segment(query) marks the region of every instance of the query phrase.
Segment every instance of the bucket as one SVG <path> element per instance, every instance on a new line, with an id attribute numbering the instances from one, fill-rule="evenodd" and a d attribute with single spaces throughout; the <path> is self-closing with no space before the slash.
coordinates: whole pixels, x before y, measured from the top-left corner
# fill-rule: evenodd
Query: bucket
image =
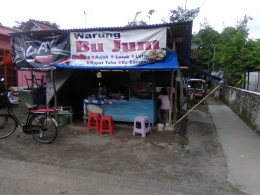
<path id="1" fill-rule="evenodd" d="M 158 123 L 157 126 L 157 131 L 163 131 L 164 127 L 164 124 L 160 123 Z"/>
<path id="2" fill-rule="evenodd" d="M 59 115 L 59 124 L 64 126 L 65 125 L 69 124 L 70 115 L 68 114 L 63 114 Z"/>

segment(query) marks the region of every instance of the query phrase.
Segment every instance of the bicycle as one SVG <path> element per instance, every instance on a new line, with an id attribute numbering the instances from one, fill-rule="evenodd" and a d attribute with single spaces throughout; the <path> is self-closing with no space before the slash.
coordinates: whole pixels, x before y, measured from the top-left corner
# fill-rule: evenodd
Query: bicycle
<path id="1" fill-rule="evenodd" d="M 29 135 L 31 134 L 35 139 L 41 143 L 47 144 L 52 142 L 56 139 L 58 132 L 58 127 L 57 123 L 53 117 L 49 113 L 54 113 L 56 108 L 44 109 L 37 109 L 39 105 L 32 105 L 25 103 L 25 104 L 29 111 L 27 112 L 26 122 L 20 121 L 15 115 L 13 110 L 13 106 L 17 101 L 12 98 L 12 94 L 14 94 L 17 92 L 7 92 L 7 99 L 8 105 L 7 112 L 3 113 L 0 113 L 0 139 L 5 138 L 9 136 L 17 129 L 18 125 L 22 127 L 22 131 L 16 138 L 20 137 L 22 133 Z"/>

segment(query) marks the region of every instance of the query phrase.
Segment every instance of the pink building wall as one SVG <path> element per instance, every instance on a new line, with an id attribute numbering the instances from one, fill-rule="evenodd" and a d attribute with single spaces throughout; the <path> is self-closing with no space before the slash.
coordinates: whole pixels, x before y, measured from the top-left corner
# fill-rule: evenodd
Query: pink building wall
<path id="1" fill-rule="evenodd" d="M 0 33 L 0 48 L 5 49 L 6 49 L 10 50 L 11 46 L 10 48 L 10 36 L 2 35 Z"/>
<path id="2" fill-rule="evenodd" d="M 11 50 L 11 46 L 10 44 L 11 40 L 11 36 L 8 34 L 16 31 L 15 30 L 11 30 L 8 28 L 2 26 L 1 28 L 0 26 L 0 48 L 3 49 Z M 27 89 L 27 83 L 25 77 L 25 75 L 27 79 L 31 79 L 31 71 L 17 71 L 17 87 L 26 87 Z M 46 84 L 46 73 L 44 72 L 33 72 L 33 73 L 37 79 L 42 79 L 42 75 L 43 77 L 44 75 L 43 80 Z M 31 86 L 32 86 L 32 85 L 31 81 L 28 81 L 28 85 Z M 41 81 L 37 81 L 38 84 L 41 84 Z M 37 87 L 36 84 L 34 86 Z"/>
<path id="3" fill-rule="evenodd" d="M 31 73 L 32 75 L 31 71 L 17 71 L 17 75 L 18 87 L 26 87 L 27 89 L 27 83 L 25 77 L 25 75 L 27 79 L 31 79 L 32 78 Z M 34 74 L 36 78 L 41 80 L 43 75 L 43 80 L 46 84 L 46 73 L 44 72 L 37 72 L 33 71 L 33 76 Z M 32 85 L 31 81 L 28 80 L 28 84 L 30 88 Z M 37 81 L 38 84 L 41 85 L 41 81 Z M 35 87 L 37 87 L 35 83 L 34 86 Z M 46 87 L 45 85 L 44 87 Z"/>

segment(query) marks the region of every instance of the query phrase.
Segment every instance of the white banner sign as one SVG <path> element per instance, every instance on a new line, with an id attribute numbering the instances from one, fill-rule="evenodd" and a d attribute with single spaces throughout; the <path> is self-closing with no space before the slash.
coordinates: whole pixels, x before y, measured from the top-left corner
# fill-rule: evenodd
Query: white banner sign
<path id="1" fill-rule="evenodd" d="M 145 64 L 159 60 L 164 60 L 166 53 L 166 27 L 161 28 L 147 29 L 141 29 L 121 31 L 104 31 L 82 32 L 74 32 L 70 33 L 71 54 L 70 65 L 81 66 L 132 66 Z"/>

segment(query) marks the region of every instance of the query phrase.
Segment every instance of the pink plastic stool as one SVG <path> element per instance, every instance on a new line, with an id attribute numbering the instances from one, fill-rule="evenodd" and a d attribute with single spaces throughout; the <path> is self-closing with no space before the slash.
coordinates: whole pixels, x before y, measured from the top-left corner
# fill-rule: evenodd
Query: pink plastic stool
<path id="1" fill-rule="evenodd" d="M 137 134 L 141 134 L 143 138 L 145 138 L 147 133 L 152 133 L 151 130 L 149 117 L 147 116 L 137 116 L 136 118 L 135 116 L 134 122 L 133 135 L 135 136 Z"/>
<path id="2" fill-rule="evenodd" d="M 87 130 L 89 133 L 90 129 L 96 129 L 97 132 L 99 132 L 99 124 L 100 114 L 98 113 L 90 113 L 88 116 L 88 121 Z"/>
<path id="3" fill-rule="evenodd" d="M 104 132 L 106 132 L 110 133 L 111 136 L 114 132 L 114 127 L 113 120 L 112 116 L 108 115 L 105 115 L 101 117 L 100 122 L 100 128 L 99 132 L 101 136 Z"/>

